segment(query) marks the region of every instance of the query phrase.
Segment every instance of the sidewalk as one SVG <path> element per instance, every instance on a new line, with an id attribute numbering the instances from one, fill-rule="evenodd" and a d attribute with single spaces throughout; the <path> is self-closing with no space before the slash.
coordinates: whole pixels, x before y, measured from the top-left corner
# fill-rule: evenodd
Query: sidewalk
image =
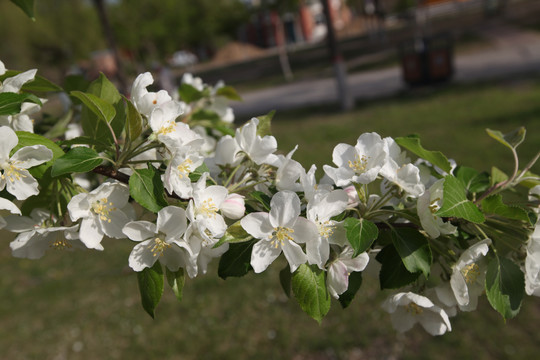
<path id="1" fill-rule="evenodd" d="M 507 24 L 490 29 L 483 30 L 480 35 L 488 41 L 477 49 L 455 54 L 454 65 L 455 71 L 452 83 L 464 83 L 526 75 L 540 75 L 540 33 L 518 29 Z M 244 100 L 242 103 L 234 103 L 233 107 L 237 119 L 246 120 L 250 117 L 265 114 L 272 110 L 278 111 L 324 104 L 337 103 L 337 91 L 334 78 L 326 78 L 317 80 L 304 81 L 252 92 L 241 94 Z M 407 90 L 408 86 L 402 81 L 401 67 L 395 66 L 386 69 L 350 74 L 348 78 L 349 89 L 355 100 L 366 100 L 383 97 L 389 97 Z"/>

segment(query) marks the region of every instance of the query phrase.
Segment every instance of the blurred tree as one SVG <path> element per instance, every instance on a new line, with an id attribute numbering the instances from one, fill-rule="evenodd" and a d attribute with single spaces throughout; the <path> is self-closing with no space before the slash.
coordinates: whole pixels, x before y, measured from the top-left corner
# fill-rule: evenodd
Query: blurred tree
<path id="1" fill-rule="evenodd" d="M 137 61 L 147 66 L 156 61 L 160 62 L 174 52 L 180 49 L 190 49 L 204 58 L 207 53 L 213 52 L 216 47 L 231 39 L 235 38 L 238 25 L 246 21 L 248 15 L 247 10 L 243 4 L 237 0 L 196 0 L 162 0 L 158 1 L 148 0 L 118 0 L 109 4 L 109 13 L 118 44 L 122 48 L 132 52 Z"/>
<path id="2" fill-rule="evenodd" d="M 32 21 L 19 9 L 9 2 L 5 1 L 0 2 L 0 32 L 3 36 L 0 45 L 0 57 L 10 69 L 23 69 L 39 66 L 41 73 L 55 80 L 62 76 L 71 65 L 83 59 L 87 59 L 92 51 L 104 48 L 103 37 L 99 30 L 99 23 L 95 11 L 87 0 L 41 0 L 36 2 L 36 22 Z"/>

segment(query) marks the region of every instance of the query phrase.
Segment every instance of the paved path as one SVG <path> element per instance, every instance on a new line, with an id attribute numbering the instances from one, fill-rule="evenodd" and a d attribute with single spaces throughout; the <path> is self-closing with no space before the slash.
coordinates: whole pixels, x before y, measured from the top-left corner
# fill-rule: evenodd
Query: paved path
<path id="1" fill-rule="evenodd" d="M 535 74 L 540 75 L 540 33 L 520 30 L 507 26 L 482 31 L 482 35 L 488 39 L 487 45 L 480 45 L 478 49 L 458 53 L 455 57 L 454 62 L 455 73 L 452 81 L 462 83 L 508 77 L 525 74 Z M 233 108 L 238 119 L 264 114 L 272 110 L 283 110 L 330 103 L 337 103 L 337 92 L 334 78 L 325 78 L 317 80 L 308 80 L 243 94 L 244 102 L 233 104 Z M 402 79 L 401 69 L 396 66 L 387 69 L 358 73 L 349 75 L 348 80 L 349 88 L 356 100 L 368 100 L 373 98 L 388 97 L 406 90 L 407 86 Z"/>

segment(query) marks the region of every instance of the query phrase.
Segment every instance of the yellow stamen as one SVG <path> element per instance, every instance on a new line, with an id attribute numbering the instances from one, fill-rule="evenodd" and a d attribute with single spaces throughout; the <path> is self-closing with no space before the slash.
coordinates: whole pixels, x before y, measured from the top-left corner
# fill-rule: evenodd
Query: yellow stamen
<path id="1" fill-rule="evenodd" d="M 188 177 L 190 172 L 191 172 L 191 166 L 193 165 L 193 161 L 190 159 L 185 159 L 181 164 L 177 166 L 178 174 L 179 178 L 186 178 Z"/>
<path id="2" fill-rule="evenodd" d="M 60 232 L 59 232 L 56 238 L 55 239 L 49 246 L 57 250 L 63 250 L 67 249 L 72 248 L 72 245 L 64 238 Z"/>
<path id="3" fill-rule="evenodd" d="M 360 156 L 361 155 L 356 155 L 355 157 L 355 161 L 348 160 L 348 166 L 356 173 L 360 174 L 364 172 L 366 170 L 368 162 L 368 157 L 364 155 Z"/>
<path id="4" fill-rule="evenodd" d="M 418 315 L 422 313 L 423 313 L 423 309 L 415 303 L 413 301 L 406 306 L 406 311 L 413 315 Z"/>
<path id="5" fill-rule="evenodd" d="M 288 240 L 293 241 L 294 239 L 290 234 L 294 233 L 294 230 L 290 228 L 284 227 L 275 227 L 273 230 L 271 244 L 277 249 L 280 245 L 282 246 L 284 242 L 284 241 Z"/>
<path id="6" fill-rule="evenodd" d="M 217 213 L 219 210 L 214 203 L 212 197 L 208 199 L 203 201 L 203 202 L 199 209 L 199 212 L 203 214 L 207 217 L 215 217 Z"/>
<path id="7" fill-rule="evenodd" d="M 102 198 L 101 200 L 97 200 L 96 202 L 92 204 L 92 211 L 99 216 L 100 219 L 109 223 L 111 223 L 110 215 L 111 211 L 113 211 L 117 209 L 114 207 L 112 202 L 109 202 L 107 198 Z"/>
<path id="8" fill-rule="evenodd" d="M 469 284 L 470 284 L 476 281 L 476 280 L 480 274 L 480 267 L 475 263 L 473 263 L 468 265 L 461 269 L 461 272 L 465 279 L 468 285 Z"/>
<path id="9" fill-rule="evenodd" d="M 23 178 L 28 177 L 25 175 L 20 173 L 25 169 L 23 169 L 17 166 L 18 161 L 11 162 L 7 162 L 1 166 L 3 168 L 4 172 L 0 177 L 4 180 L 6 179 L 13 183 L 15 180 L 20 181 L 22 177 Z"/>
<path id="10" fill-rule="evenodd" d="M 163 135 L 170 134 L 168 133 L 174 132 L 176 124 L 173 122 L 169 122 L 168 125 L 163 125 L 157 132 L 158 134 Z"/>
<path id="11" fill-rule="evenodd" d="M 335 229 L 335 225 L 334 227 L 330 222 L 331 221 L 326 221 L 324 222 L 317 222 L 317 225 L 320 236 L 327 239 L 332 235 Z"/>
<path id="12" fill-rule="evenodd" d="M 154 257 L 158 256 L 162 256 L 165 249 L 173 247 L 172 246 L 172 245 L 166 242 L 157 236 L 154 240 L 154 242 L 149 244 L 149 247 Z"/>

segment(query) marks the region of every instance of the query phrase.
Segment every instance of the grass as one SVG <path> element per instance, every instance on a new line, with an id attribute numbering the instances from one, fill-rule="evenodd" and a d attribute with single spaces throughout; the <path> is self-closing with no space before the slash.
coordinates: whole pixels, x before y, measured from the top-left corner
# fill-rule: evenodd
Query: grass
<path id="1" fill-rule="evenodd" d="M 540 321 L 540 300 L 527 297 L 518 317 L 505 323 L 483 298 L 480 304 L 481 311 L 460 314 L 452 320 L 453 331 L 442 337 L 433 338 L 417 327 L 402 336 L 392 330 L 389 318 L 380 308 L 380 302 L 388 293 L 379 293 L 376 277 L 365 276 L 363 286 L 350 308 L 344 311 L 334 302 L 331 310 L 320 326 L 301 311 L 295 301 L 286 298 L 279 284 L 278 273 L 285 264 L 283 259 L 271 265 L 267 272 L 257 275 L 251 273 L 242 279 L 231 278 L 224 281 L 218 278 L 215 263 L 207 275 L 186 282 L 183 302 L 179 303 L 167 288 L 153 321 L 140 306 L 136 277 L 127 266 L 127 257 L 134 243 L 124 240 L 109 240 L 104 243 L 106 251 L 50 252 L 39 261 L 14 259 L 10 255 L 7 235 L 0 233 L 4 243 L 0 250 L 0 287 L 2 294 L 0 305 L 0 358 L 7 359 L 276 359 L 478 359 L 528 359 L 537 357 L 540 339 L 536 324 Z M 330 107 L 278 113 L 272 126 L 281 150 L 286 151 L 299 144 L 295 158 L 305 165 L 331 163 L 332 148 L 339 142 L 354 143 L 361 132 L 376 131 L 383 136 L 399 136 L 418 132 L 426 149 L 438 150 L 466 165 L 488 170 L 493 163 L 508 171 L 512 166 L 509 152 L 484 133 L 486 127 L 508 131 L 523 124 L 528 130 L 528 136 L 521 148 L 524 161 L 540 149 L 540 80 L 531 80 L 500 84 L 481 84 L 415 91 L 396 98 L 358 104 L 354 112 L 343 114 Z"/>

